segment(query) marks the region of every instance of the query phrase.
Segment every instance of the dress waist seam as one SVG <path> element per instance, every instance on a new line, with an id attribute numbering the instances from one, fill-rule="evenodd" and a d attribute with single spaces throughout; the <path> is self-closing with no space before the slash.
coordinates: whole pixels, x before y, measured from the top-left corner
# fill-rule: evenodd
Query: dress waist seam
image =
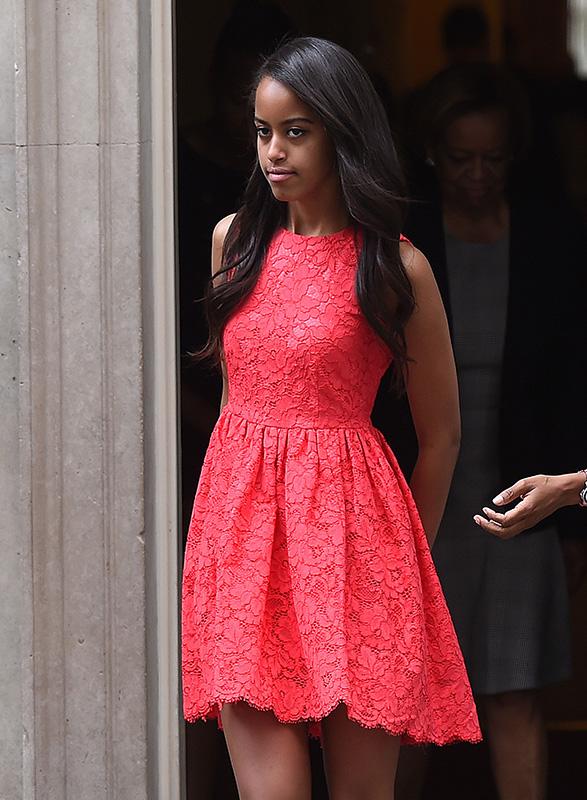
<path id="1" fill-rule="evenodd" d="M 353 430 L 362 431 L 368 431 L 372 432 L 377 430 L 373 424 L 369 421 L 363 424 L 351 425 L 302 425 L 298 424 L 294 425 L 279 425 L 264 421 L 260 421 L 252 419 L 239 412 L 235 411 L 227 404 L 224 408 L 221 416 L 230 415 L 238 418 L 252 425 L 264 428 L 271 428 L 281 430 L 306 430 L 311 431 L 334 430 L 340 430 L 349 431 Z"/>

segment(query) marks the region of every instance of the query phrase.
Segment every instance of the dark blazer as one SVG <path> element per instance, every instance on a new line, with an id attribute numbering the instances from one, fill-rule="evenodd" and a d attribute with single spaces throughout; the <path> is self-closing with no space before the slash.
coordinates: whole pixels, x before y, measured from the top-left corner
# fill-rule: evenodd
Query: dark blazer
<path id="1" fill-rule="evenodd" d="M 510 269 L 506 332 L 502 376 L 499 446 L 501 486 L 488 488 L 488 492 L 497 491 L 530 474 L 567 472 L 587 466 L 587 391 L 587 350 L 584 236 L 570 215 L 514 190 L 510 193 Z M 451 314 L 442 215 L 438 195 L 433 193 L 428 200 L 412 204 L 404 234 L 430 259 L 451 325 Z M 373 421 L 383 431 L 406 473 L 411 473 L 417 453 L 417 445 L 406 399 L 396 401 L 386 388 L 384 380 L 374 408 Z M 576 526 L 587 530 L 587 514 L 561 514 L 561 524 L 568 536 Z"/>

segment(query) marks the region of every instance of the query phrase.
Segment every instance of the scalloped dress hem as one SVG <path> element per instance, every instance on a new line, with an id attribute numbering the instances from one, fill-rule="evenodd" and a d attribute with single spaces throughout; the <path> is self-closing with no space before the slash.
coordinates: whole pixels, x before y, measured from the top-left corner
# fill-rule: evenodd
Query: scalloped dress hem
<path id="1" fill-rule="evenodd" d="M 272 712 L 277 720 L 283 724 L 292 724 L 307 723 L 309 736 L 321 740 L 321 721 L 342 704 L 346 707 L 348 719 L 368 730 L 381 730 L 391 736 L 401 737 L 401 744 L 414 746 L 427 745 L 443 746 L 459 743 L 479 744 L 482 740 L 480 732 L 468 736 L 449 734 L 442 736 L 432 736 L 424 734 L 409 734 L 405 722 L 400 722 L 396 724 L 370 723 L 355 712 L 349 709 L 349 704 L 345 698 L 341 697 L 328 706 L 324 710 L 313 715 L 305 716 L 286 716 L 278 713 L 276 709 L 269 704 L 257 703 L 248 696 L 238 695 L 219 696 L 200 714 L 188 714 L 184 715 L 186 722 L 191 723 L 216 721 L 220 730 L 223 729 L 220 712 L 223 705 L 231 703 L 244 702 L 255 710 Z"/>

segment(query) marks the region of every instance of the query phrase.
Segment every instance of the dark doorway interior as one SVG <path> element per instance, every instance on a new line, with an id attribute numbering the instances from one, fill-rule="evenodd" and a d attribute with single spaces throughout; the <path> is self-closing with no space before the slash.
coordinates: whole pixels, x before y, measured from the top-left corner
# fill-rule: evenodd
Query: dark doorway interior
<path id="1" fill-rule="evenodd" d="M 183 530 L 187 530 L 192 502 L 208 440 L 216 419 L 221 385 L 216 371 L 196 362 L 188 356 L 205 342 L 206 328 L 201 302 L 209 275 L 211 231 L 218 220 L 236 209 L 253 156 L 244 96 L 258 53 L 266 52 L 290 30 L 331 38 L 353 51 L 374 77 L 394 128 L 400 132 L 405 97 L 443 65 L 446 58 L 433 25 L 452 3 L 394 3 L 372 0 L 358 4 L 352 0 L 267 3 L 220 1 L 211 5 L 176 0 L 178 128 L 177 135 L 180 285 L 182 498 Z M 587 652 L 583 632 L 587 623 L 587 590 L 584 580 L 573 597 L 575 637 L 575 678 L 571 684 L 545 692 L 545 708 L 550 724 L 550 799 L 561 800 L 582 796 L 586 783 L 585 746 L 587 742 Z M 474 747 L 459 745 L 431 752 L 421 798 L 482 799 L 495 797 L 486 745 Z M 187 799 L 204 800 L 237 798 L 236 789 L 224 740 L 215 722 L 186 725 Z M 483 3 L 491 23 L 488 55 L 494 59 L 539 52 L 536 30 L 527 41 L 523 26 L 516 27 L 518 3 L 512 3 L 509 18 L 499 2 Z M 311 742 L 315 798 L 327 798 L 319 745 Z M 552 30 L 564 30 L 563 22 L 551 8 L 547 17 Z M 538 134 L 548 130 L 549 108 L 540 106 L 541 116 Z M 573 187 L 576 207 L 583 213 L 583 187 Z M 561 171 L 576 178 L 568 151 Z M 536 75 L 544 82 L 546 98 L 550 76 Z M 417 796 L 406 791 L 398 793 L 399 800 Z M 420 770 L 416 751 L 413 770 Z M 552 70 L 559 69 L 552 57 Z"/>

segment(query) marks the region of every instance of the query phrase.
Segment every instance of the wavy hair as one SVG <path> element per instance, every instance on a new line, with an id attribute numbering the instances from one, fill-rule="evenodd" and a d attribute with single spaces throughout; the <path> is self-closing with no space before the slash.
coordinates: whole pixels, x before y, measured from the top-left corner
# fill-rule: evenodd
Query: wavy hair
<path id="1" fill-rule="evenodd" d="M 406 206 L 403 176 L 385 112 L 366 72 L 349 52 L 331 41 L 310 37 L 299 37 L 286 42 L 262 63 L 255 77 L 250 100 L 263 78 L 270 78 L 287 87 L 318 116 L 334 146 L 338 174 L 344 200 L 353 224 L 362 233 L 356 278 L 356 292 L 359 306 L 373 329 L 388 345 L 394 358 L 397 385 L 401 387 L 408 360 L 404 330 L 415 304 L 412 288 L 400 256 L 400 237 Z M 270 242 L 277 228 L 286 224 L 287 205 L 276 200 L 257 161 L 246 187 L 242 203 L 225 238 L 220 270 L 210 282 L 206 305 L 210 337 L 200 355 L 220 360 L 223 331 L 228 321 L 255 286 Z"/>

